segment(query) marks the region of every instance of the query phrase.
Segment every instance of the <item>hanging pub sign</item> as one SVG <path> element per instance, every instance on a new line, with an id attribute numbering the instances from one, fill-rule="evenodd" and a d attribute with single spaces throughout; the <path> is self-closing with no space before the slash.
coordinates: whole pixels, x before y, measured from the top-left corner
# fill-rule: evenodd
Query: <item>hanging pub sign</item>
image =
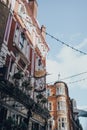
<path id="1" fill-rule="evenodd" d="M 46 76 L 46 70 L 37 70 L 39 71 L 35 71 L 35 76 L 33 77 L 37 78 L 41 78 Z"/>
<path id="2" fill-rule="evenodd" d="M 0 67 L 0 81 L 6 80 L 7 71 L 7 67 Z"/>

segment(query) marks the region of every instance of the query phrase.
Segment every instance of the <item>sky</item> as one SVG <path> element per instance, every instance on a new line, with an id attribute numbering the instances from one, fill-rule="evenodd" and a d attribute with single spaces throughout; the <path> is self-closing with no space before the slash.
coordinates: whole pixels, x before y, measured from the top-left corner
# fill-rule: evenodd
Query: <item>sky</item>
<path id="1" fill-rule="evenodd" d="M 50 50 L 48 53 L 47 58 L 47 71 L 50 75 L 47 76 L 47 83 L 52 84 L 54 84 L 56 81 L 61 80 L 68 84 L 69 94 L 70 98 L 74 98 L 75 99 L 77 103 L 77 107 L 83 109 L 87 109 L 87 100 L 86 102 L 87 96 L 87 55 L 83 54 L 86 53 L 87 53 L 87 29 L 86 31 L 87 25 L 87 0 L 54 0 L 56 1 L 50 0 L 37 0 L 38 4 L 38 14 L 37 18 L 40 24 L 40 25 L 44 25 L 46 28 L 46 32 L 51 35 L 46 35 L 46 40 L 49 46 Z M 80 118 L 81 121 L 84 127 L 84 130 L 87 130 L 87 126 L 86 125 L 87 119 L 85 118 Z M 71 46 L 71 48 L 67 46 L 64 43 L 64 45 L 60 42 L 56 39 L 58 39 L 70 46 Z M 81 51 L 85 53 L 78 52 L 80 51 L 75 51 L 72 47 Z M 66 77 L 70 77 L 73 76 L 75 77 L 65 79 Z M 51 36 L 53 36 L 56 38 L 55 39 L 52 37 Z"/>

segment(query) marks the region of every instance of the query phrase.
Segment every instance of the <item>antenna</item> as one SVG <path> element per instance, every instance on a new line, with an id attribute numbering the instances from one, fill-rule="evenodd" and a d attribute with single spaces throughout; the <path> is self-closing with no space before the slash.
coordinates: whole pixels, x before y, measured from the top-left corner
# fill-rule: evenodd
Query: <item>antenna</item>
<path id="1" fill-rule="evenodd" d="M 60 72 L 58 75 L 58 82 L 60 79 Z"/>

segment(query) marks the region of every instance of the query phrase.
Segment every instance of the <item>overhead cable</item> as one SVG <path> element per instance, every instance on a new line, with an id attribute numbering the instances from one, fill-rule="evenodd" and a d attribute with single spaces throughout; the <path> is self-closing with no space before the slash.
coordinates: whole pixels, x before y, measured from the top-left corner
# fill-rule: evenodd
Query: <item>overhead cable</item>
<path id="1" fill-rule="evenodd" d="M 84 81 L 85 80 L 87 80 L 87 77 L 79 80 L 78 80 L 71 82 L 70 82 L 66 84 L 71 84 Z"/>
<path id="2" fill-rule="evenodd" d="M 81 75 L 87 73 L 87 71 L 85 72 L 80 73 L 70 76 L 66 77 L 60 80 L 62 80 L 68 79 Z"/>
<path id="3" fill-rule="evenodd" d="M 77 83 L 87 80 L 87 77 L 85 78 L 74 81 L 70 82 L 66 82 L 66 84 L 70 84 Z M 47 85 L 57 82 L 55 81 L 53 82 L 47 83 Z"/>
<path id="4" fill-rule="evenodd" d="M 64 81 L 62 80 L 68 79 L 82 75 L 87 73 L 87 71 L 86 71 L 84 72 L 83 72 L 70 76 L 60 79 L 59 81 Z M 69 84 L 81 81 L 87 79 L 85 78 L 83 79 L 71 82 L 69 82 Z M 50 84 L 55 82 L 57 81 L 54 81 L 52 82 L 46 84 Z"/>
<path id="5" fill-rule="evenodd" d="M 50 34 L 46 32 L 45 31 L 46 35 L 47 35 L 54 39 L 55 40 L 68 47 L 71 48 L 71 49 L 76 51 L 82 54 L 87 55 L 87 53 L 84 52 L 78 49 L 77 49 L 74 47 L 62 41 Z"/>

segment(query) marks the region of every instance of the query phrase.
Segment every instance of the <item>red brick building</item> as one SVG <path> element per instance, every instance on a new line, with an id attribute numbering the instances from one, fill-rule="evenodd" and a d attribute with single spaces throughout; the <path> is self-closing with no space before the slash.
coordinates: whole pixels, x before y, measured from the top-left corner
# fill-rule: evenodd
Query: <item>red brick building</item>
<path id="1" fill-rule="evenodd" d="M 49 113 L 45 107 L 47 106 L 42 102 L 45 97 L 45 92 L 46 76 L 45 78 L 46 70 L 46 56 L 49 49 L 48 44 L 47 46 L 45 34 L 46 29 L 42 24 L 41 28 L 37 20 L 37 13 L 38 5 L 36 0 L 0 0 L 0 53 L 0 95 L 1 99 L 0 102 L 2 102 L 1 107 L 0 114 L 2 115 L 0 118 L 0 124 L 2 123 L 4 119 L 8 119 L 8 117 L 12 117 L 17 123 L 18 126 L 25 118 L 25 123 L 29 125 L 29 130 L 45 130 L 46 128 L 46 123 L 48 119 L 49 115 Z"/>
<path id="2" fill-rule="evenodd" d="M 70 99 L 68 89 L 68 87 L 66 83 L 62 81 L 57 81 L 59 82 L 56 82 L 52 85 L 48 85 L 47 88 L 48 105 L 48 109 L 50 112 L 51 117 L 48 121 L 48 130 L 82 130 L 82 128 L 80 124 L 78 116 L 78 112 L 76 108 L 75 101 Z"/>
<path id="3" fill-rule="evenodd" d="M 70 102 L 69 94 L 68 93 L 68 89 L 67 85 L 63 82 L 61 81 L 56 82 L 54 85 L 49 85 L 47 88 L 48 104 L 48 108 L 50 112 L 51 116 L 51 119 L 49 119 L 49 126 L 48 130 L 71 130 L 71 121 L 70 117 L 71 113 Z"/>

